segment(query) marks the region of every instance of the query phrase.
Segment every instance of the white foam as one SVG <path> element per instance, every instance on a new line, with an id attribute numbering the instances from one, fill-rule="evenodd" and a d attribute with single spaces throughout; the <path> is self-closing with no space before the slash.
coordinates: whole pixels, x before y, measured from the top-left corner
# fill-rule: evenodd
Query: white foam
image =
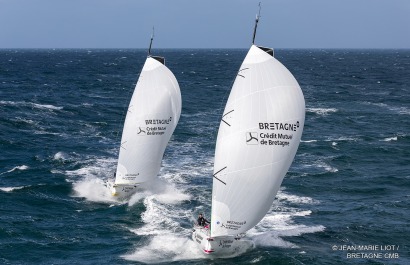
<path id="1" fill-rule="evenodd" d="M 326 172 L 330 172 L 335 173 L 339 171 L 336 167 L 333 167 L 326 163 L 322 161 L 316 161 L 318 162 L 313 165 L 314 166 L 318 168 L 323 168 Z"/>
<path id="2" fill-rule="evenodd" d="M 380 141 L 397 141 L 398 139 L 396 135 L 395 137 L 391 137 L 385 138 L 382 140 Z"/>
<path id="3" fill-rule="evenodd" d="M 68 160 L 69 156 L 67 153 L 60 151 L 61 152 L 57 152 L 54 156 L 53 159 L 56 160 L 65 161 L 63 160 Z"/>
<path id="4" fill-rule="evenodd" d="M 386 108 L 391 111 L 396 112 L 398 114 L 406 115 L 410 115 L 410 109 L 407 107 L 402 106 L 404 107 L 391 106 L 384 103 L 380 103 L 364 102 L 367 104 L 373 105 L 381 107 Z"/>
<path id="5" fill-rule="evenodd" d="M 319 232 L 324 231 L 325 227 L 321 225 L 313 226 L 307 226 L 303 224 L 295 224 L 292 217 L 301 216 L 307 216 L 311 214 L 310 210 L 300 211 L 294 208 L 280 207 L 276 211 L 272 210 L 261 220 L 262 221 L 247 233 L 257 246 L 273 246 L 285 248 L 298 248 L 298 246 L 281 238 L 284 237 L 299 236 L 303 234 Z"/>
<path id="6" fill-rule="evenodd" d="M 333 141 L 331 142 L 338 141 L 357 141 L 360 139 L 353 137 L 342 136 L 340 137 L 335 139 L 331 138 L 324 140 L 327 141 Z"/>
<path id="7" fill-rule="evenodd" d="M 46 109 L 55 110 L 59 110 L 63 109 L 63 107 L 59 107 L 49 104 L 41 104 L 29 102 L 19 101 L 16 102 L 12 101 L 0 101 L 0 104 L 4 105 L 21 106 L 30 106 L 39 109 Z"/>
<path id="8" fill-rule="evenodd" d="M 68 181 L 73 183 L 73 197 L 83 197 L 87 200 L 96 202 L 113 203 L 125 203 L 122 201 L 117 201 L 116 198 L 111 195 L 111 191 L 109 189 L 106 185 L 106 182 L 109 178 L 112 172 L 111 168 L 114 168 L 115 159 L 105 158 L 89 158 L 81 161 L 81 163 L 85 163 L 84 166 L 76 170 L 69 171 L 65 171 L 66 176 Z"/>
<path id="9" fill-rule="evenodd" d="M 204 258 L 204 256 L 196 245 L 189 237 L 192 227 L 184 228 L 180 225 L 184 220 L 192 218 L 192 213 L 191 209 L 184 209 L 179 205 L 192 197 L 183 190 L 179 190 L 174 184 L 158 180 L 150 184 L 155 189 L 145 192 L 143 200 L 146 210 L 142 215 L 142 219 L 144 223 L 141 227 L 129 229 L 131 232 L 144 237 L 144 243 L 138 245 L 136 249 L 133 253 L 122 256 L 124 259 L 148 263 L 158 263 L 179 260 Z M 142 200 L 141 195 L 135 194 L 128 203 L 132 205 L 134 201 Z"/>
<path id="10" fill-rule="evenodd" d="M 308 168 L 324 169 L 326 171 L 324 172 L 329 172 L 334 173 L 340 171 L 335 167 L 333 167 L 321 160 L 317 160 L 312 164 L 304 164 L 303 167 Z"/>
<path id="11" fill-rule="evenodd" d="M 80 181 L 73 183 L 74 197 L 83 197 L 89 201 L 97 202 L 114 203 L 112 202 L 118 203 L 115 198 L 111 194 L 110 190 L 105 184 L 103 180 L 96 178 L 92 177 L 88 177 Z"/>
<path id="12" fill-rule="evenodd" d="M 89 178 L 91 177 L 96 178 L 100 178 L 104 180 L 110 177 L 113 172 L 115 167 L 116 159 L 110 158 L 88 158 L 80 160 L 79 163 L 83 163 L 84 166 L 76 170 L 69 170 L 64 172 L 69 177 L 78 179 L 78 177 Z"/>
<path id="13" fill-rule="evenodd" d="M 8 173 L 10 173 L 16 170 L 25 170 L 29 169 L 29 167 L 25 165 L 20 165 L 22 166 L 17 166 L 5 172 L 1 173 L 0 174 L 1 175 Z"/>
<path id="14" fill-rule="evenodd" d="M 317 142 L 317 140 L 302 140 L 300 141 L 306 143 Z"/>
<path id="15" fill-rule="evenodd" d="M 389 109 L 393 111 L 399 113 L 397 114 L 410 115 L 410 109 L 406 107 L 390 107 Z"/>
<path id="16" fill-rule="evenodd" d="M 152 238 L 147 242 L 143 242 L 143 245 L 138 245 L 135 252 L 122 256 L 124 259 L 129 260 L 136 261 L 153 264 L 154 263 L 159 263 L 182 260 L 189 260 L 205 258 L 205 256 L 191 239 L 186 237 L 182 237 L 170 234 L 162 234 Z"/>
<path id="17" fill-rule="evenodd" d="M 316 113 L 316 114 L 326 116 L 324 115 L 329 115 L 330 113 L 334 113 L 338 111 L 336 108 L 306 108 L 306 110 L 307 112 Z"/>
<path id="18" fill-rule="evenodd" d="M 13 192 L 11 191 L 22 189 L 26 187 L 27 186 L 20 186 L 18 187 L 4 187 L 0 188 L 0 190 L 4 191 L 5 192 Z"/>
<path id="19" fill-rule="evenodd" d="M 289 202 L 293 204 L 316 204 L 320 202 L 309 197 L 293 195 L 286 192 L 282 189 L 277 193 L 278 200 L 275 201 L 274 204 L 270 210 L 266 215 L 255 227 L 248 231 L 247 235 L 252 239 L 256 246 L 272 246 L 286 248 L 298 248 L 298 246 L 290 242 L 286 241 L 283 237 L 299 236 L 303 234 L 319 232 L 324 231 L 325 227 L 321 225 L 311 226 L 307 226 L 303 224 L 298 224 L 294 222 L 294 217 L 298 217 L 309 216 L 312 212 L 309 210 L 301 210 L 301 209 L 288 206 Z"/>
<path id="20" fill-rule="evenodd" d="M 300 196 L 289 194 L 284 191 L 281 190 L 277 193 L 276 198 L 280 201 L 289 202 L 295 204 L 318 204 L 319 202 L 309 197 L 301 196 Z"/>

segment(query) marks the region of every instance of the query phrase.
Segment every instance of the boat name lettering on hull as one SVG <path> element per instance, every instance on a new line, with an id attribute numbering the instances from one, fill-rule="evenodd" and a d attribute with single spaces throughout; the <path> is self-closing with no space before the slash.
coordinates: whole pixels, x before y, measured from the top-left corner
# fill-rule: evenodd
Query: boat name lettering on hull
<path id="1" fill-rule="evenodd" d="M 219 247 L 224 248 L 230 248 L 232 245 L 234 241 L 232 240 L 220 240 L 219 245 Z"/>

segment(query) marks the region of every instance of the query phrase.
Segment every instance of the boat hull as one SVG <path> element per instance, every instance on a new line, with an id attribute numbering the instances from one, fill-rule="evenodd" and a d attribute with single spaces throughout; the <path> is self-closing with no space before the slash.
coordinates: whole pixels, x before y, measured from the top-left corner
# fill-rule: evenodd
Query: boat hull
<path id="1" fill-rule="evenodd" d="M 116 197 L 121 198 L 131 197 L 135 192 L 135 189 L 136 191 L 138 185 L 117 184 L 116 184 L 112 182 L 107 182 L 107 187 L 108 187 L 110 191 L 112 196 Z"/>
<path id="2" fill-rule="evenodd" d="M 229 236 L 217 237 L 214 238 L 210 237 L 210 232 L 209 228 L 199 226 L 195 226 L 192 233 L 192 239 L 204 253 L 208 255 L 219 256 L 228 256 L 237 254 L 246 251 L 250 246 L 249 241 L 243 240 L 242 237 Z"/>

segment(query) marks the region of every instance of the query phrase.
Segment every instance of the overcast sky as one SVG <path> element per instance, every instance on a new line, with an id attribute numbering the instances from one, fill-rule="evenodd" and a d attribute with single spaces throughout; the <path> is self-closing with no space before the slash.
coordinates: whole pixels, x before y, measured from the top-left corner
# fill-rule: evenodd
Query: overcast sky
<path id="1" fill-rule="evenodd" d="M 154 48 L 247 48 L 250 44 L 259 0 L 0 0 L 0 48 L 147 48 L 152 27 L 155 26 Z M 257 44 L 278 48 L 410 48 L 410 0 L 263 0 L 261 16 L 256 39 Z"/>

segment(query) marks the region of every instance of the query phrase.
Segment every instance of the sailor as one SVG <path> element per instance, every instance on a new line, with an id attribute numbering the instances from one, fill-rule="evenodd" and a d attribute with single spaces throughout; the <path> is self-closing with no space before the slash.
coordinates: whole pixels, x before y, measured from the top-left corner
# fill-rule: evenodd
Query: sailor
<path id="1" fill-rule="evenodd" d="M 211 223 L 203 217 L 202 213 L 200 213 L 197 220 L 197 224 L 200 226 L 204 226 L 203 227 L 208 223 L 209 224 Z"/>

